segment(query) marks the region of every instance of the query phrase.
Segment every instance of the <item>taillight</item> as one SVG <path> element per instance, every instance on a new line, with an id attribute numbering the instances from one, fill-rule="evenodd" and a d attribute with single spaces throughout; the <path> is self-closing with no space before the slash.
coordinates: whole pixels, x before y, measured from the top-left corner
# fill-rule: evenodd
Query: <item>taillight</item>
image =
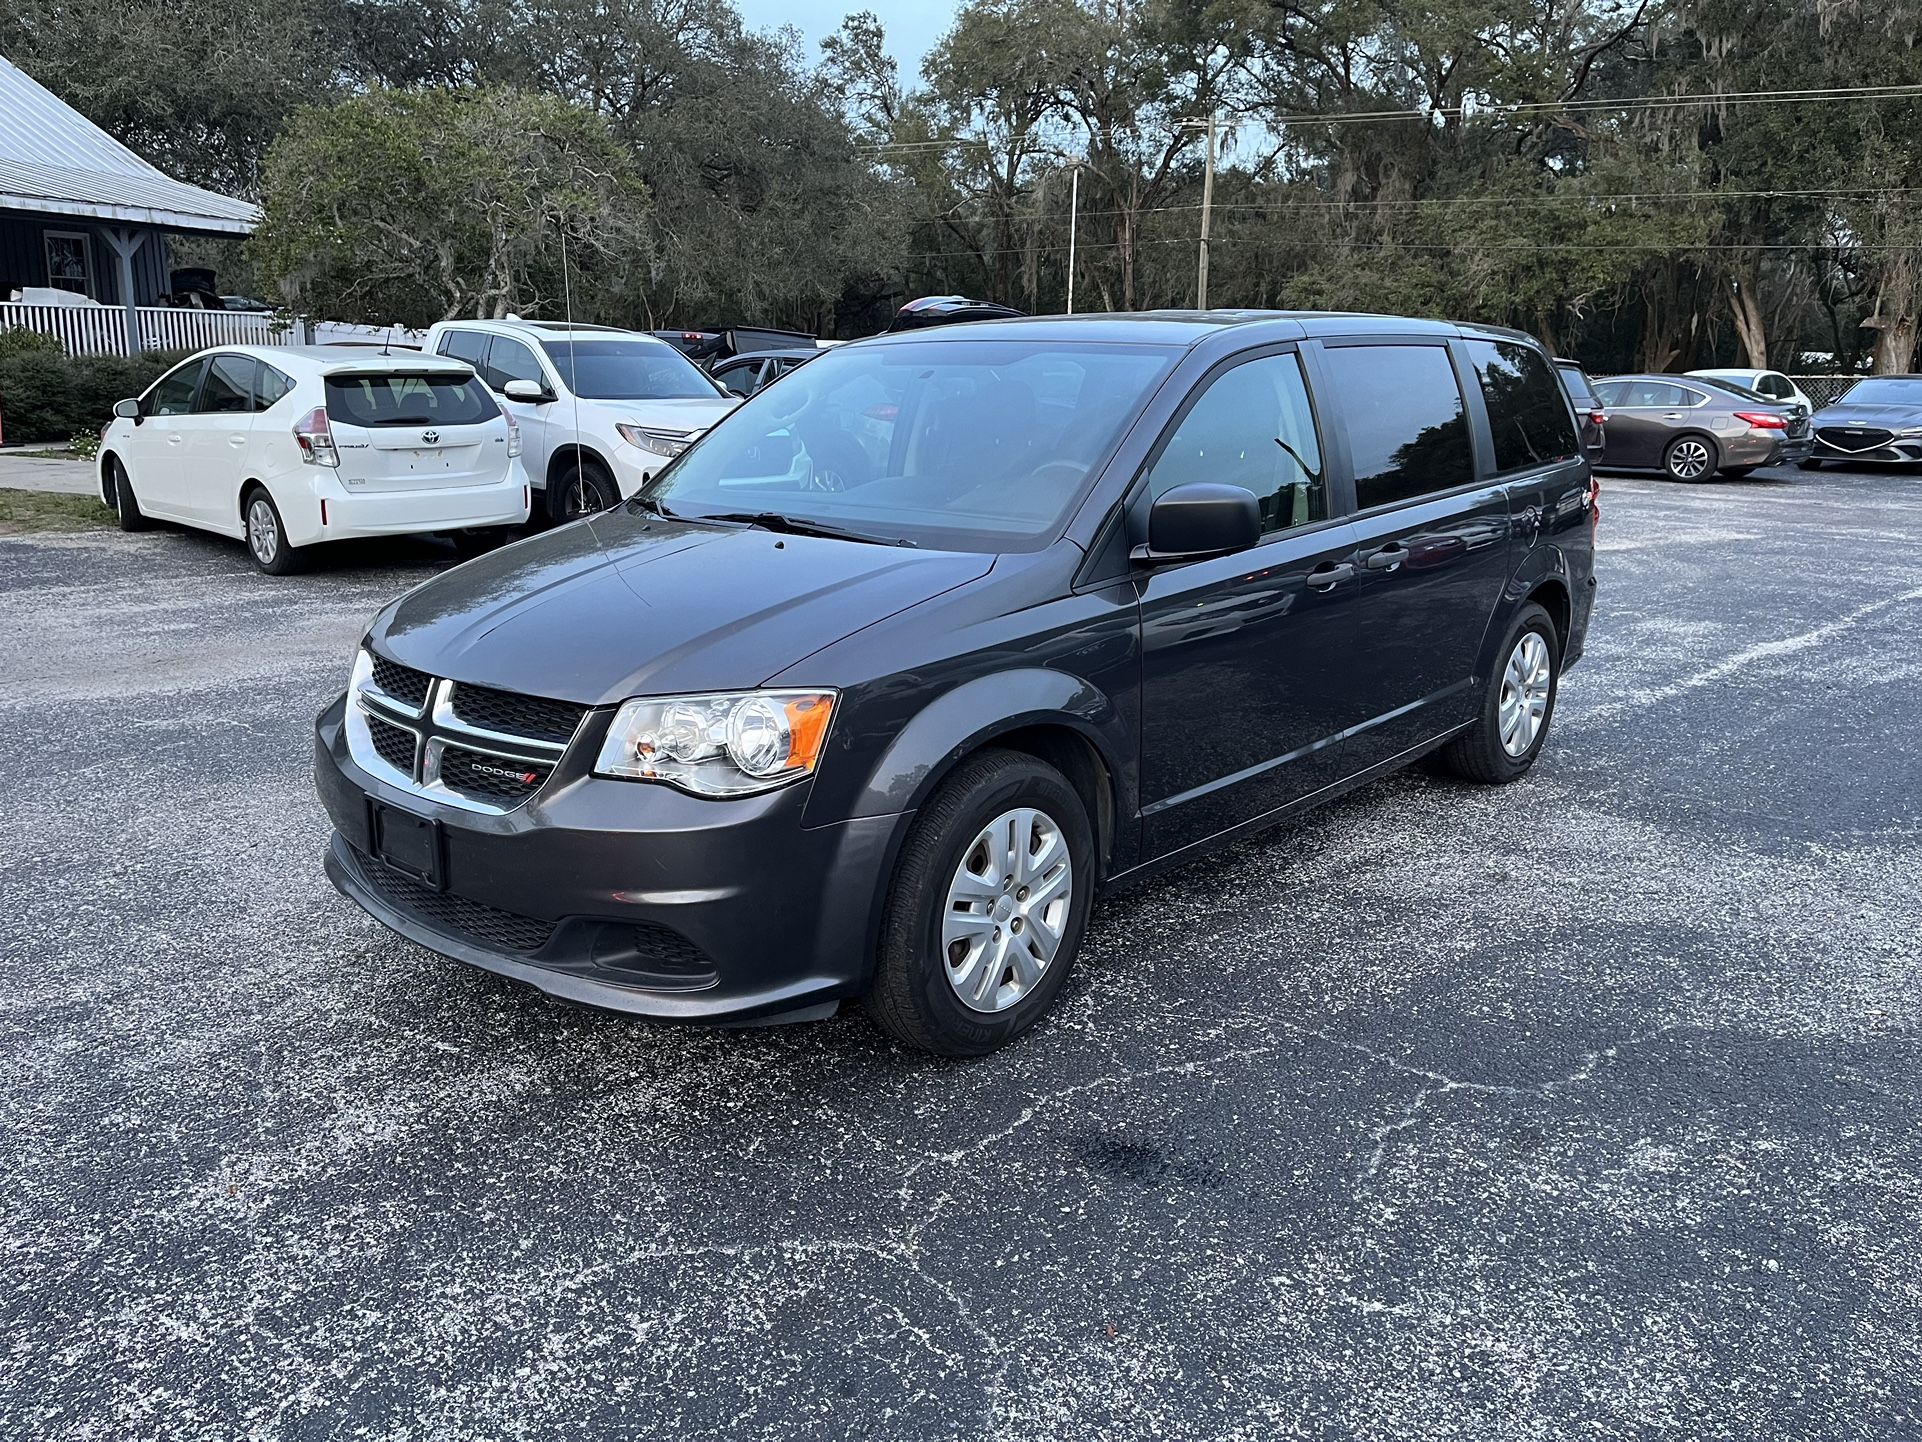
<path id="1" fill-rule="evenodd" d="M 338 468 L 339 458 L 332 436 L 328 417 L 324 407 L 316 407 L 294 425 L 293 434 L 300 449 L 302 462 Z"/>
<path id="2" fill-rule="evenodd" d="M 514 418 L 503 411 L 502 414 L 508 429 L 507 454 L 509 458 L 519 457 L 522 453 L 522 437 L 520 428 Z"/>
<path id="3" fill-rule="evenodd" d="M 1736 412 L 1734 417 L 1757 429 L 1785 430 L 1788 422 L 1782 417 L 1771 413 L 1749 412 Z"/>
<path id="4" fill-rule="evenodd" d="M 1598 427 L 1604 426 L 1607 420 L 1607 415 L 1605 411 L 1597 410 L 1590 413 L 1589 419 L 1592 424 Z"/>

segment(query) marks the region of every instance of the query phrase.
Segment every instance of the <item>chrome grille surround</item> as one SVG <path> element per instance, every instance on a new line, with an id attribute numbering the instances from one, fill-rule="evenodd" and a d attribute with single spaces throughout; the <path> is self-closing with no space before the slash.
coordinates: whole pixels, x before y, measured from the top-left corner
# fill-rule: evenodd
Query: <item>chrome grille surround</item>
<path id="1" fill-rule="evenodd" d="M 430 677 L 423 701 L 414 706 L 376 685 L 373 654 L 363 649 L 349 688 L 344 728 L 350 755 L 361 769 L 390 785 L 439 803 L 485 814 L 504 814 L 519 807 L 541 790 L 573 739 L 558 740 L 481 727 L 459 719 L 452 702 L 458 682 Z M 458 759 L 457 774 L 472 775 L 475 767 L 491 767 L 495 773 L 485 790 L 467 790 L 448 784 L 443 775 L 448 756 Z M 414 764 L 405 770 L 388 757 L 399 757 L 394 731 L 405 732 L 414 742 Z M 522 794 L 506 794 L 515 776 L 527 777 Z M 577 734 L 589 708 L 580 707 L 573 734 Z M 547 703 L 562 708 L 569 703 Z"/>

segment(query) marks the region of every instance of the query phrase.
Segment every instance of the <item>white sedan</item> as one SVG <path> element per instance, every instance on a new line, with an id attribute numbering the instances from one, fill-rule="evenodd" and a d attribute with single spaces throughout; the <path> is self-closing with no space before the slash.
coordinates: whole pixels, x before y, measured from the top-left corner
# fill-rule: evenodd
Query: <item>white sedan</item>
<path id="1" fill-rule="evenodd" d="M 459 532 L 521 524 L 529 517 L 530 491 L 520 459 L 520 432 L 467 364 L 438 357 L 339 349 L 234 346 L 200 352 L 160 378 L 137 400 L 120 401 L 104 434 L 98 461 L 102 499 L 117 510 L 123 530 L 143 530 L 153 520 L 173 522 L 244 540 L 258 568 L 276 576 L 298 569 L 304 548 L 329 540 L 416 533 Z"/>

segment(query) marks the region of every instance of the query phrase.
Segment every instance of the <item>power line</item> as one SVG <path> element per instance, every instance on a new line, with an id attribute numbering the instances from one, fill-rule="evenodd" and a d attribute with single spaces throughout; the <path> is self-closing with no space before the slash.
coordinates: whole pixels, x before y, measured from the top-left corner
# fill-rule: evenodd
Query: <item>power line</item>
<path id="1" fill-rule="evenodd" d="M 1312 112 L 1269 117 L 1258 122 L 1269 126 L 1303 126 L 1434 119 L 1439 117 L 1488 118 L 1617 110 L 1630 111 L 1724 105 L 1829 103 L 1846 100 L 1922 98 L 1922 83 L 1759 91 L 1740 91 L 1529 102 L 1466 102 L 1457 105 L 1344 112 Z M 953 149 L 958 146 L 985 146 L 997 143 L 987 136 L 895 142 L 872 142 L 855 147 L 865 153 Z M 1143 138 L 1144 127 L 1077 130 L 1077 137 Z M 1196 128 L 1192 122 L 1181 121 L 1176 129 Z"/>

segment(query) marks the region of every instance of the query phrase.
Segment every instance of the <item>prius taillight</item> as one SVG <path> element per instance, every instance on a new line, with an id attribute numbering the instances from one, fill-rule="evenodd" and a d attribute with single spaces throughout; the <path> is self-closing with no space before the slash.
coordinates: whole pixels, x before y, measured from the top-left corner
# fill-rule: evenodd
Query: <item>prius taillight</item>
<path id="1" fill-rule="evenodd" d="M 315 407 L 293 427 L 293 435 L 300 448 L 302 462 L 338 468 L 339 460 L 325 407 Z"/>

